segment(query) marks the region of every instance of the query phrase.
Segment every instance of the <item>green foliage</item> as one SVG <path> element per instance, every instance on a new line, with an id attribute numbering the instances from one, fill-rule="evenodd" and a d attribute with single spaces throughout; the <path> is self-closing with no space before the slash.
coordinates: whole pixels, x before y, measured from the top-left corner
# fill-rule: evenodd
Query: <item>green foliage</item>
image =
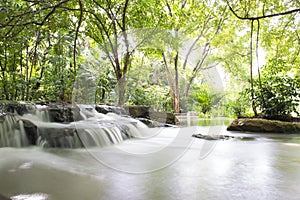
<path id="1" fill-rule="evenodd" d="M 80 65 L 93 71 L 92 76 L 80 77 L 80 81 L 90 86 L 88 98 L 94 98 L 97 103 L 114 103 L 113 95 L 120 79 L 126 80 L 126 99 L 129 104 L 146 105 L 154 105 L 157 110 L 171 110 L 171 94 L 178 92 L 181 101 L 188 97 L 187 108 L 181 105 L 184 111 L 193 110 L 207 114 L 216 112 L 219 108 L 228 113 L 239 116 L 249 114 L 249 89 L 240 95 L 236 95 L 242 90 L 249 77 L 249 23 L 238 19 L 231 14 L 225 1 L 188 1 L 138 0 L 129 1 L 128 5 L 122 0 L 48 1 L 1 0 L 0 8 L 0 99 L 33 101 L 38 100 L 71 100 L 76 78 L 80 72 Z M 279 17 L 260 20 L 259 48 L 263 48 L 269 61 L 262 71 L 261 85 L 258 79 L 255 80 L 255 103 L 264 116 L 290 115 L 299 111 L 300 46 L 299 45 L 299 13 Z M 281 12 L 300 7 L 298 1 L 264 1 L 258 2 L 242 0 L 234 0 L 229 3 L 240 16 L 254 16 Z M 213 91 L 206 85 L 197 85 L 196 81 L 203 77 L 204 69 L 216 64 L 223 67 L 231 76 L 230 88 L 236 93 L 225 100 L 222 94 Z M 144 49 L 137 47 L 129 52 L 122 52 L 122 47 L 117 41 L 122 42 L 125 38 L 124 31 L 140 30 L 135 34 L 138 44 L 150 44 Z M 175 62 L 179 79 L 175 81 Z M 166 63 L 164 64 L 162 53 L 166 54 Z M 196 44 L 189 49 L 191 44 L 185 46 L 187 42 Z M 87 49 L 91 51 L 90 55 L 84 54 Z M 82 24 L 78 22 L 82 13 Z M 258 32 L 257 22 L 254 29 Z M 173 59 L 179 53 L 178 60 Z M 153 38 L 160 38 L 153 43 Z M 168 53 L 168 48 L 174 50 Z M 191 85 L 186 88 L 186 82 Z M 93 76 L 95 80 L 88 79 Z M 78 27 L 79 33 L 75 34 Z"/>
<path id="2" fill-rule="evenodd" d="M 284 61 L 280 60 L 272 60 L 269 64 L 263 68 L 261 82 L 260 84 L 258 77 L 254 82 L 255 103 L 260 110 L 262 115 L 267 118 L 282 118 L 292 116 L 290 115 L 295 114 L 299 116 L 300 88 L 300 77 L 295 75 L 292 71 L 286 69 L 291 69 L 294 67 L 289 67 Z M 250 88 L 246 90 L 250 93 Z"/>
<path id="3" fill-rule="evenodd" d="M 244 91 L 243 91 L 238 94 L 237 98 L 227 98 L 225 104 L 225 112 L 228 117 L 244 117 L 251 116 L 252 114 L 250 110 L 251 106 L 250 105 L 250 97 L 248 93 Z"/>
<path id="4" fill-rule="evenodd" d="M 151 106 L 154 110 L 159 111 L 166 111 L 170 112 L 172 111 L 170 94 L 169 95 L 169 90 L 167 87 L 163 87 L 158 85 L 148 85 L 150 86 L 140 87 L 140 86 L 135 89 L 130 96 L 128 103 L 130 105 L 142 105 Z"/>
<path id="5" fill-rule="evenodd" d="M 192 91 L 188 98 L 189 110 L 192 110 L 203 113 L 204 114 L 209 114 L 212 110 L 212 109 L 217 107 L 219 103 L 223 96 L 222 94 L 216 91 L 214 91 L 206 84 L 205 84 L 198 86 L 194 86 L 192 89 Z"/>

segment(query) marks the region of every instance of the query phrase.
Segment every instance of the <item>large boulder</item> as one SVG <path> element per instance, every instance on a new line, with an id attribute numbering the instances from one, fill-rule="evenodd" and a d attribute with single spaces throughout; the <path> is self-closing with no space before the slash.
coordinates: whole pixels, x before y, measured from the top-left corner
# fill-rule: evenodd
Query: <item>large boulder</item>
<path id="1" fill-rule="evenodd" d="M 126 106 L 125 109 L 131 117 L 136 118 L 143 118 L 159 122 L 159 123 L 170 124 L 177 124 L 178 122 L 177 118 L 176 117 L 173 113 L 163 112 L 159 112 L 155 111 L 149 106 Z"/>
<path id="2" fill-rule="evenodd" d="M 294 122 L 286 122 L 274 120 L 270 120 L 258 118 L 241 118 L 234 120 L 227 128 L 228 131 L 246 131 L 253 132 L 272 133 L 300 133 L 300 123 Z"/>

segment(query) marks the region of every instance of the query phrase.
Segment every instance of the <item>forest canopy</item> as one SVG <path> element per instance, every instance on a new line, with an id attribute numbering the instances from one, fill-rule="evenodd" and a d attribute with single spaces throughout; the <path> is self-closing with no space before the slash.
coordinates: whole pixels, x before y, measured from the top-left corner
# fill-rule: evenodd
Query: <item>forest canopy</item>
<path id="1" fill-rule="evenodd" d="M 116 104 L 121 105 L 148 105 L 157 110 L 175 112 L 195 111 L 204 115 L 239 116 L 243 115 L 282 116 L 299 116 L 300 82 L 300 1 L 279 1 L 209 0 L 203 1 L 171 0 L 10 0 L 0 0 L 0 100 L 17 101 L 51 101 Z M 80 88 L 82 84 L 87 88 Z"/>

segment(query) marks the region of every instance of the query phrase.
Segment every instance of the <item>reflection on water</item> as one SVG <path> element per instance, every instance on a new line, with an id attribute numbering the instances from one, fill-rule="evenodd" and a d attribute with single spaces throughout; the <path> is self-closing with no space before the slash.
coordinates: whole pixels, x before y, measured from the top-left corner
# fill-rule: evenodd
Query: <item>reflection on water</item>
<path id="1" fill-rule="evenodd" d="M 235 119 L 222 117 L 212 118 L 199 118 L 189 119 L 188 117 L 180 120 L 180 124 L 183 126 L 188 126 L 186 125 L 193 126 L 222 126 L 220 125 L 226 126 L 230 125 L 230 123 Z"/>
<path id="2" fill-rule="evenodd" d="M 238 136 L 252 136 L 257 139 L 251 141 L 229 140 L 216 142 L 208 156 L 200 158 L 200 153 L 204 145 L 216 141 L 206 141 L 198 139 L 194 139 L 193 143 L 181 158 L 169 166 L 151 173 L 137 174 L 124 173 L 105 166 L 98 162 L 85 149 L 53 149 L 25 148 L 21 149 L 13 148 L 0 148 L 0 193 L 10 197 L 25 194 L 42 194 L 49 200 L 83 199 L 87 200 L 116 199 L 299 199 L 300 193 L 299 189 L 300 179 L 300 135 L 243 134 L 227 132 L 223 126 L 222 134 Z M 129 140 L 117 145 L 118 148 L 132 151 L 146 149 L 160 148 L 170 143 L 165 135 L 159 135 L 149 140 Z M 96 152 L 105 152 L 105 156 L 113 158 L 119 165 L 128 164 L 114 151 L 110 151 L 111 146 L 106 148 L 92 149 Z M 151 165 L 142 159 L 129 164 L 134 165 Z M 170 146 L 175 150 L 179 146 Z M 203 132 L 208 129 L 203 128 Z"/>

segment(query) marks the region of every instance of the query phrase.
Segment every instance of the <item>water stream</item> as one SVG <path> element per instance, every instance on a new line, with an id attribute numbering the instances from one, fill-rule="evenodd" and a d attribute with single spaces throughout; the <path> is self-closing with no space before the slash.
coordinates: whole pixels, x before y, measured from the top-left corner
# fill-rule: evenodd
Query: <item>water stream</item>
<path id="1" fill-rule="evenodd" d="M 91 144 L 86 139 L 85 148 L 43 148 L 43 146 L 27 146 L 20 148 L 18 144 L 14 147 L 0 147 L 0 193 L 13 199 L 40 200 L 77 200 L 128 199 L 135 200 L 146 199 L 299 199 L 300 195 L 299 187 L 300 183 L 300 135 L 265 134 L 261 133 L 252 134 L 226 131 L 226 126 L 197 126 L 182 128 L 156 128 L 148 129 L 142 126 L 138 126 L 129 119 L 122 119 L 124 123 L 120 125 L 129 124 L 125 131 L 136 135 L 125 140 L 117 137 L 102 146 Z M 191 135 L 198 132 L 205 134 L 224 134 L 239 137 L 248 136 L 254 140 L 227 140 L 209 141 L 190 137 Z M 114 127 L 111 119 L 99 124 L 104 127 Z M 99 116 L 90 124 L 86 123 L 90 130 L 94 130 L 93 125 L 95 121 L 99 122 Z M 70 127 L 73 123 L 59 125 Z M 96 133 L 88 133 L 95 138 Z M 11 131 L 6 125 L 5 131 Z M 79 123 L 77 128 L 84 126 Z M 41 122 L 40 127 L 45 123 Z"/>
<path id="2" fill-rule="evenodd" d="M 72 148 L 80 148 L 84 146 L 93 146 L 102 147 L 114 144 L 120 143 L 125 139 L 133 137 L 142 137 L 138 129 L 145 129 L 148 127 L 139 121 L 129 117 L 122 116 L 112 113 L 103 114 L 96 111 L 93 106 L 85 105 L 80 105 L 80 117 L 71 122 L 61 123 L 54 122 L 50 120 L 49 113 L 46 106 L 37 106 L 35 112 L 27 113 L 20 116 L 16 114 L 12 115 L 6 115 L 1 117 L 0 128 L 0 147 L 24 147 L 32 145 L 37 145 L 43 147 Z M 27 131 L 24 124 L 25 122 L 31 129 Z M 28 139 L 30 135 L 32 139 L 29 143 Z"/>

